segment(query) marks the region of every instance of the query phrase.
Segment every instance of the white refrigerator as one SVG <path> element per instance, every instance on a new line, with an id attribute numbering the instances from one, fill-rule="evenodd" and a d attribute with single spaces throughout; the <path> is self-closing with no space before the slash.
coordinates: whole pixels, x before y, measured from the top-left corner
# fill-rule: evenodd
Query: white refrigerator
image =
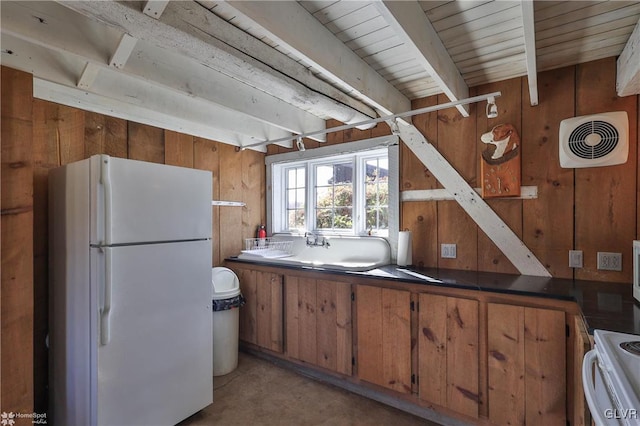
<path id="1" fill-rule="evenodd" d="M 52 170 L 49 175 L 50 289 L 49 337 L 50 415 L 55 425 L 173 425 L 213 402 L 211 277 L 212 177 L 210 172 L 98 155 Z"/>

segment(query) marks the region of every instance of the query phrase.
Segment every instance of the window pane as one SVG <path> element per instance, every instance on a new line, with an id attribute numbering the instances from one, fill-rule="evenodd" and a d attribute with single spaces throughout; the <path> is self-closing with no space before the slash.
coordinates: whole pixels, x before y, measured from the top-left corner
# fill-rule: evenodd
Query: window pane
<path id="1" fill-rule="evenodd" d="M 353 189 L 351 185 L 340 185 L 335 187 L 334 192 L 334 206 L 352 206 L 353 202 Z"/>
<path id="2" fill-rule="evenodd" d="M 389 211 L 388 207 L 382 207 L 381 209 L 380 207 L 378 229 L 388 229 L 389 227 Z"/>
<path id="3" fill-rule="evenodd" d="M 348 229 L 352 228 L 353 224 L 352 215 L 352 208 L 340 208 L 335 210 L 334 221 L 334 229 Z"/>
<path id="4" fill-rule="evenodd" d="M 302 208 L 302 210 L 305 206 L 305 199 L 306 195 L 305 192 L 306 192 L 304 188 L 300 189 L 296 189 L 296 208 Z"/>
<path id="5" fill-rule="evenodd" d="M 316 209 L 316 229 L 328 229 L 332 228 L 333 216 L 332 209 Z"/>
<path id="6" fill-rule="evenodd" d="M 374 206 L 378 204 L 378 186 L 375 184 L 370 183 L 366 185 L 366 196 L 365 203 L 367 207 Z"/>
<path id="7" fill-rule="evenodd" d="M 366 218 L 366 228 L 369 229 L 377 229 L 377 220 L 378 222 L 377 214 L 377 210 L 373 209 L 367 209 Z"/>
<path id="8" fill-rule="evenodd" d="M 295 189 L 293 190 L 288 190 L 287 193 L 287 209 L 291 209 L 296 208 L 296 191 Z"/>
<path id="9" fill-rule="evenodd" d="M 389 199 L 388 183 L 386 182 L 379 184 L 378 197 L 378 201 L 380 205 L 387 205 L 388 207 Z"/>
<path id="10" fill-rule="evenodd" d="M 368 208 L 366 213 L 367 221 L 367 229 L 372 229 L 377 230 L 384 229 L 388 229 L 388 207 L 381 207 L 377 208 Z"/>
<path id="11" fill-rule="evenodd" d="M 353 183 L 353 163 L 343 163 L 341 164 L 335 164 L 333 174 L 333 183 L 336 184 Z"/>
<path id="12" fill-rule="evenodd" d="M 345 208 L 331 209 L 328 208 L 324 209 L 316 209 L 316 229 L 350 229 L 353 227 L 352 212 L 352 208 Z"/>
<path id="13" fill-rule="evenodd" d="M 333 166 L 329 165 L 324 165 L 316 167 L 316 186 L 331 186 L 333 183 Z"/>
<path id="14" fill-rule="evenodd" d="M 329 207 L 333 206 L 333 187 L 316 187 L 316 207 Z"/>
<path id="15" fill-rule="evenodd" d="M 365 194 L 366 224 L 367 229 L 374 230 L 388 229 L 388 160 L 386 156 L 376 157 L 365 161 L 365 183 L 366 181 Z"/>
<path id="16" fill-rule="evenodd" d="M 306 183 L 305 178 L 306 173 L 304 165 L 301 167 L 294 167 L 286 169 L 286 178 L 285 187 L 286 191 L 285 212 L 286 229 L 305 229 L 305 187 Z"/>
<path id="17" fill-rule="evenodd" d="M 388 179 L 388 159 L 385 157 L 380 157 L 373 159 L 368 159 L 365 163 L 366 182 L 373 182 Z"/>
<path id="18" fill-rule="evenodd" d="M 287 170 L 287 175 L 286 187 L 287 189 L 304 188 L 305 186 L 305 170 L 303 166 L 298 168 L 291 168 Z"/>
<path id="19" fill-rule="evenodd" d="M 288 210 L 288 229 L 293 229 L 304 228 L 304 209 L 296 209 L 294 210 Z"/>
<path id="20" fill-rule="evenodd" d="M 289 169 L 287 172 L 287 185 L 286 183 L 287 188 L 295 188 L 296 186 L 296 170 L 298 169 Z"/>
<path id="21" fill-rule="evenodd" d="M 304 187 L 306 178 L 305 168 L 301 167 L 296 169 L 296 177 L 298 185 L 298 187 Z"/>

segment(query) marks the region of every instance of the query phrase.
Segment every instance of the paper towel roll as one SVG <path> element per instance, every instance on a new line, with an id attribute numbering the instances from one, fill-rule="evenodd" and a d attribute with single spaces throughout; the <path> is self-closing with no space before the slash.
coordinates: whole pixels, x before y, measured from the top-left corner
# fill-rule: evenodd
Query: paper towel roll
<path id="1" fill-rule="evenodd" d="M 411 231 L 400 231 L 398 238 L 398 246 L 397 265 L 403 266 L 412 265 L 412 240 Z"/>

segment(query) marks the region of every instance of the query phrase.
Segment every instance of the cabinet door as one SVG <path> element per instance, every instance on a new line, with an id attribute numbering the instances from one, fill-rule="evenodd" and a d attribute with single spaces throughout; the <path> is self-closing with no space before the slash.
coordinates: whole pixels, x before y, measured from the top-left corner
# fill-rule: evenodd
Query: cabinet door
<path id="1" fill-rule="evenodd" d="M 480 399 L 479 394 L 478 301 L 420 293 L 419 300 L 418 361 L 419 375 L 419 395 L 422 400 L 443 406 L 472 417 L 478 418 Z"/>
<path id="2" fill-rule="evenodd" d="M 488 308 L 488 385 L 489 419 L 496 424 L 527 425 L 566 425 L 566 348 L 565 313 L 561 311 L 489 303 Z"/>
<path id="3" fill-rule="evenodd" d="M 344 283 L 295 277 L 286 277 L 285 296 L 286 351 L 288 356 L 344 374 L 351 375 L 352 367 L 351 286 Z"/>
<path id="4" fill-rule="evenodd" d="M 317 280 L 317 331 L 318 365 L 325 368 L 347 375 L 352 375 L 352 340 L 351 285 L 322 280 Z"/>
<path id="5" fill-rule="evenodd" d="M 357 285 L 356 289 L 357 341 L 357 374 L 360 379 L 400 392 L 407 394 L 411 393 L 411 344 L 410 321 L 410 292 L 362 285 Z"/>
<path id="6" fill-rule="evenodd" d="M 256 293 L 256 345 L 278 352 L 283 352 L 283 294 L 282 290 L 283 276 L 279 274 L 259 271 L 255 271 Z"/>
<path id="7" fill-rule="evenodd" d="M 239 278 L 241 292 L 246 301 L 245 305 L 239 309 L 239 339 L 249 343 L 257 344 L 256 313 L 257 304 L 256 283 L 256 271 L 235 266 L 232 266 L 233 270 Z"/>
<path id="8" fill-rule="evenodd" d="M 247 268 L 234 265 L 230 268 L 235 272 L 239 279 L 241 291 L 246 301 L 245 305 L 239 309 L 239 338 L 244 341 L 253 344 L 278 352 L 283 352 L 283 310 L 282 275 L 278 274 L 252 270 Z"/>
<path id="9" fill-rule="evenodd" d="M 316 307 L 316 280 L 305 278 L 286 276 L 285 293 L 286 304 L 285 308 L 286 340 L 286 353 L 290 357 L 310 363 L 317 364 L 317 330 Z"/>

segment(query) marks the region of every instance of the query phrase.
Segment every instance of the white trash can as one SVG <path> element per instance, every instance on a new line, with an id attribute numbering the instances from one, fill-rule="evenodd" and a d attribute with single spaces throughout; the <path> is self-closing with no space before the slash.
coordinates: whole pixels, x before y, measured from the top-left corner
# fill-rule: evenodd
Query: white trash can
<path id="1" fill-rule="evenodd" d="M 213 376 L 220 376 L 230 373 L 237 367 L 238 359 L 239 331 L 239 307 L 245 303 L 240 291 L 239 280 L 235 273 L 229 269 L 224 267 L 212 268 L 212 283 L 213 293 L 212 297 L 213 311 Z"/>

